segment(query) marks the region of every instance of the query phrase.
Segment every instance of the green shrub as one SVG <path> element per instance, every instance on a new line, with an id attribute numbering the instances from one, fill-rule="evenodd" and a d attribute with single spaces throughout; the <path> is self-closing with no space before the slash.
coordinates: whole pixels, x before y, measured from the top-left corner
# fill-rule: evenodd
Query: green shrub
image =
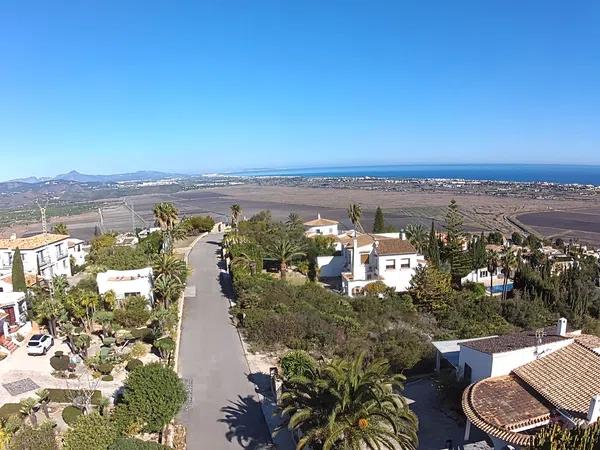
<path id="1" fill-rule="evenodd" d="M 287 378 L 297 376 L 305 375 L 316 367 L 316 362 L 307 352 L 300 350 L 293 350 L 286 353 L 281 359 L 281 366 L 283 371 L 283 375 Z"/>
<path id="2" fill-rule="evenodd" d="M 116 343 L 116 339 L 112 337 L 105 337 L 103 340 L 103 345 L 108 346 L 114 345 Z"/>
<path id="3" fill-rule="evenodd" d="M 140 358 L 148 354 L 148 348 L 144 343 L 140 342 L 136 342 L 132 347 L 130 352 L 129 355 L 131 358 Z"/>
<path id="4" fill-rule="evenodd" d="M 60 351 L 55 351 L 54 356 L 58 357 L 62 357 L 64 354 L 64 352 L 59 350 Z"/>
<path id="5" fill-rule="evenodd" d="M 114 365 L 109 363 L 100 363 L 102 364 L 97 364 L 95 367 L 96 370 L 104 375 L 110 375 L 110 374 L 114 368 Z"/>
<path id="6" fill-rule="evenodd" d="M 64 355 L 59 355 L 61 356 L 54 356 L 50 358 L 50 364 L 53 369 L 57 371 L 64 371 L 68 369 L 70 360 L 68 356 Z"/>
<path id="7" fill-rule="evenodd" d="M 63 450 L 106 450 L 115 442 L 118 436 L 117 431 L 110 421 L 108 417 L 100 416 L 96 411 L 90 414 L 81 416 L 74 422 L 74 426 L 65 433 Z"/>
<path id="8" fill-rule="evenodd" d="M 20 414 L 21 405 L 16 403 L 6 403 L 0 407 L 0 418 L 4 418 L 6 419 L 13 415 L 14 414 Z"/>
<path id="9" fill-rule="evenodd" d="M 156 443 L 143 441 L 139 439 L 133 438 L 121 438 L 114 443 L 108 450 L 169 450 L 169 447 Z"/>
<path id="10" fill-rule="evenodd" d="M 130 373 L 124 384 L 123 400 L 132 417 L 139 418 L 144 425 L 144 431 L 151 432 L 159 432 L 178 413 L 186 399 L 186 393 L 183 383 L 173 370 L 158 363 L 151 363 L 137 369 Z"/>
<path id="11" fill-rule="evenodd" d="M 70 426 L 74 424 L 78 417 L 82 415 L 84 413 L 80 409 L 74 406 L 70 405 L 66 407 L 65 407 L 62 412 L 62 417 L 66 424 Z"/>
<path id="12" fill-rule="evenodd" d="M 102 376 L 101 380 L 106 382 L 110 382 L 114 380 L 114 377 L 111 375 L 106 375 Z"/>
<path id="13" fill-rule="evenodd" d="M 139 296 L 132 296 L 125 300 L 123 308 L 119 308 L 114 311 L 113 317 L 116 322 L 124 327 L 140 327 L 146 325 L 151 316 L 151 312 L 148 308 L 148 301 L 145 297 Z"/>
<path id="14" fill-rule="evenodd" d="M 81 395 L 81 391 L 73 389 L 47 389 L 49 393 L 49 401 L 55 403 L 71 403 L 75 397 Z M 95 390 L 93 394 L 91 400 L 92 404 L 96 405 L 100 404 L 102 396 L 101 392 L 99 390 Z"/>
<path id="15" fill-rule="evenodd" d="M 132 329 L 131 332 L 132 336 L 136 339 L 144 339 L 149 336 L 151 335 L 152 331 L 150 328 L 144 327 L 145 328 L 140 328 Z"/>
<path id="16" fill-rule="evenodd" d="M 131 372 L 137 368 L 143 366 L 143 362 L 141 360 L 137 359 L 133 359 L 129 361 L 126 366 L 126 370 L 129 372 Z"/>

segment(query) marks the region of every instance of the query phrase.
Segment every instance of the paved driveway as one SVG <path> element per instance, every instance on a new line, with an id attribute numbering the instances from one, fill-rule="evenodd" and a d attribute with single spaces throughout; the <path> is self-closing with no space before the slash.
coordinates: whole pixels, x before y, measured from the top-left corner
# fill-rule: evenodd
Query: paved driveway
<path id="1" fill-rule="evenodd" d="M 191 388 L 191 400 L 179 418 L 187 426 L 187 442 L 189 450 L 214 450 L 245 449 L 253 450 L 269 448 L 270 439 L 254 386 L 248 379 L 249 370 L 236 329 L 231 324 L 228 313 L 229 303 L 227 297 L 230 293 L 227 283 L 221 288 L 217 253 L 222 235 L 210 234 L 195 246 L 190 255 L 189 261 L 193 271 L 188 284 L 195 287 L 195 296 L 186 298 L 184 307 L 180 356 L 180 372 Z"/>

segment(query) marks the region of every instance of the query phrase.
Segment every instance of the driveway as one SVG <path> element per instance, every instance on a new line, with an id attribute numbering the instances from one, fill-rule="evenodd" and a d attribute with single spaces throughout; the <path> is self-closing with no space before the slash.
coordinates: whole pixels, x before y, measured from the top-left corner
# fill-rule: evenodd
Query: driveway
<path id="1" fill-rule="evenodd" d="M 210 234 L 195 246 L 190 255 L 189 261 L 193 272 L 188 283 L 194 296 L 186 297 L 184 306 L 179 371 L 188 385 L 191 395 L 179 419 L 187 427 L 187 449 L 192 450 L 219 450 L 242 449 L 256 450 L 270 448 L 270 438 L 254 385 L 248 380 L 249 370 L 237 331 L 232 325 L 228 314 L 230 289 L 226 280 L 221 287 L 218 252 L 222 234 Z"/>

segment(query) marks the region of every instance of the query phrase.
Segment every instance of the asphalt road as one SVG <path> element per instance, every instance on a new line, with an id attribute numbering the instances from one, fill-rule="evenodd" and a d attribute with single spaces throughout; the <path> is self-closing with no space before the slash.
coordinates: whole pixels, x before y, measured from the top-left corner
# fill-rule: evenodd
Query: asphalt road
<path id="1" fill-rule="evenodd" d="M 230 285 L 226 276 L 222 287 L 217 253 L 221 235 L 210 234 L 195 246 L 190 255 L 190 264 L 193 271 L 188 284 L 196 289 L 195 297 L 186 298 L 184 306 L 180 355 L 180 372 L 191 391 L 191 398 L 181 414 L 180 419 L 187 429 L 187 449 L 192 450 L 217 450 L 244 449 L 254 450 L 270 448 L 270 438 L 255 390 L 255 385 L 248 380 L 249 370 L 236 329 L 231 324 L 228 312 L 229 305 Z"/>

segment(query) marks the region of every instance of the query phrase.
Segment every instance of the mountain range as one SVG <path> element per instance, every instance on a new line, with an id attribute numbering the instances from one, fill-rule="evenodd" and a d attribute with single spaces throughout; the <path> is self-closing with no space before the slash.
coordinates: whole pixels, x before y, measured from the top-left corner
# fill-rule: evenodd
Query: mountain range
<path id="1" fill-rule="evenodd" d="M 102 175 L 97 175 L 83 174 L 74 170 L 67 173 L 58 175 L 54 177 L 29 177 L 10 180 L 10 182 L 33 183 L 38 183 L 48 181 L 71 181 L 84 183 L 93 182 L 106 183 L 115 182 L 138 181 L 150 181 L 176 177 L 182 177 L 186 175 L 168 173 L 156 171 L 140 171 L 129 173 Z"/>

